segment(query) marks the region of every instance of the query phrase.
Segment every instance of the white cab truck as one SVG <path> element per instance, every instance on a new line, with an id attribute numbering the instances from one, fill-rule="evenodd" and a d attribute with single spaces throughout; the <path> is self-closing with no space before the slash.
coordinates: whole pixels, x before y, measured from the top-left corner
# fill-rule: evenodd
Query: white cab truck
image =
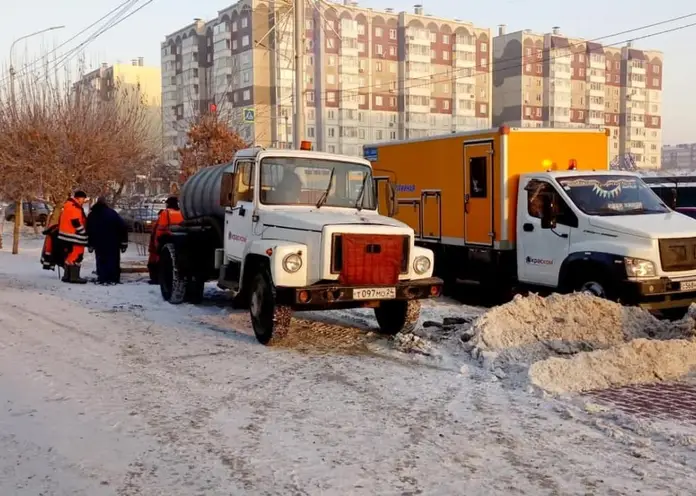
<path id="1" fill-rule="evenodd" d="M 218 286 L 236 293 L 236 302 L 249 308 L 254 332 L 259 342 L 267 344 L 287 331 L 293 311 L 373 307 L 381 332 L 394 334 L 414 325 L 420 314 L 420 299 L 439 297 L 443 282 L 432 275 L 434 263 L 432 250 L 414 245 L 414 231 L 406 224 L 378 213 L 376 193 L 378 188 L 369 162 L 361 158 L 301 150 L 251 148 L 238 151 L 232 163 L 204 168 L 189 179 L 182 188 L 180 203 L 185 221 L 160 243 L 159 282 L 163 298 L 173 304 L 202 301 L 205 281 L 217 280 Z M 395 197 L 392 193 L 389 203 L 395 206 Z"/>
<path id="2" fill-rule="evenodd" d="M 678 316 L 696 299 L 696 221 L 669 208 L 639 176 L 628 172 L 563 170 L 521 174 L 517 193 L 516 224 L 516 275 L 520 283 L 568 291 L 581 290 L 629 304 Z"/>

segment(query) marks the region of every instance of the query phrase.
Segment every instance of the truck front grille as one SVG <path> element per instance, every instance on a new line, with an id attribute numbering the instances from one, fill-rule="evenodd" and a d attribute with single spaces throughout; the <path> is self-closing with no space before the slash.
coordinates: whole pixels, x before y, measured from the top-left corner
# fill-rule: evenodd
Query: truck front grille
<path id="1" fill-rule="evenodd" d="M 659 244 L 660 256 L 662 269 L 666 272 L 674 272 L 692 270 L 696 269 L 696 238 L 677 238 L 673 239 L 660 239 Z"/>
<path id="2" fill-rule="evenodd" d="M 406 235 L 356 234 L 342 233 L 333 235 L 331 253 L 331 274 L 339 274 L 339 280 L 345 284 L 366 285 L 371 284 L 375 285 L 396 284 L 399 274 L 406 274 L 409 270 L 408 264 L 410 256 L 410 237 Z"/>

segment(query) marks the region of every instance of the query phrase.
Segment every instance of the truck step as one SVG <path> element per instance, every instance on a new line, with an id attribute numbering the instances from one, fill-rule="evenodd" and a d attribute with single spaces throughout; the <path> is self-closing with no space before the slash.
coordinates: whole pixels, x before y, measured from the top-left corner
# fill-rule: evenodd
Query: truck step
<path id="1" fill-rule="evenodd" d="M 224 290 L 229 290 L 236 291 L 239 289 L 239 285 L 237 282 L 221 280 L 218 280 L 217 287 Z"/>
<path id="2" fill-rule="evenodd" d="M 481 282 L 476 280 L 468 279 L 461 279 L 457 278 L 456 281 L 458 284 L 471 285 L 477 285 L 477 286 L 481 284 Z"/>

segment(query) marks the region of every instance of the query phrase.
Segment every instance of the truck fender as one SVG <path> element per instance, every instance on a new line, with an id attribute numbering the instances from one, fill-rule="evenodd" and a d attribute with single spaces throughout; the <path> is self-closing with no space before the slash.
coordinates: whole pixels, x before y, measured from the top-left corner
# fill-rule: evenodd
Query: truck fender
<path id="1" fill-rule="evenodd" d="M 604 252 L 585 251 L 570 253 L 564 260 L 561 265 L 559 272 L 559 288 L 566 291 L 571 291 L 574 277 L 579 273 L 586 273 L 589 271 L 596 271 L 613 281 L 619 281 L 627 279 L 624 263 L 623 256 Z"/>
<path id="2" fill-rule="evenodd" d="M 409 261 L 409 278 L 413 280 L 419 279 L 423 279 L 432 277 L 434 269 L 435 260 L 434 259 L 434 253 L 431 249 L 425 248 L 418 246 L 414 246 L 411 258 Z M 418 256 L 427 257 L 430 261 L 430 269 L 421 275 L 416 273 L 413 267 L 413 263 Z"/>
<path id="3" fill-rule="evenodd" d="M 291 287 L 303 287 L 307 285 L 307 274 L 309 262 L 308 250 L 305 244 L 295 242 L 278 240 L 255 240 L 247 245 L 244 255 L 244 262 L 242 266 L 240 276 L 243 288 L 249 278 L 245 277 L 248 267 L 253 267 L 246 261 L 262 261 L 267 264 L 274 286 Z M 292 254 L 298 254 L 303 262 L 300 268 L 296 273 L 289 273 L 282 268 L 285 257 Z M 253 273 L 249 273 L 250 278 Z"/>

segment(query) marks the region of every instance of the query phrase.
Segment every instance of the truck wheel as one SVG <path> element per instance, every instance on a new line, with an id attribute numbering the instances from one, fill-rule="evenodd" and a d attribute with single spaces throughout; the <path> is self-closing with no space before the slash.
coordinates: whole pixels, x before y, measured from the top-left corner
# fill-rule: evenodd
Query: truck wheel
<path id="1" fill-rule="evenodd" d="M 413 300 L 407 301 L 399 300 L 397 301 L 383 301 L 379 307 L 375 308 L 375 316 L 380 328 L 380 333 L 387 335 L 394 335 L 400 332 L 413 332 L 420 317 L 420 313 L 421 305 L 419 300 Z"/>
<path id="2" fill-rule="evenodd" d="M 170 243 L 164 246 L 161 253 L 159 267 L 159 281 L 161 293 L 164 300 L 172 304 L 180 304 L 185 300 L 186 288 L 186 282 L 179 273 L 175 246 Z"/>
<path id="3" fill-rule="evenodd" d="M 588 293 L 594 296 L 610 300 L 614 300 L 614 294 L 610 282 L 603 276 L 595 271 L 590 271 L 585 274 L 578 274 L 575 278 L 573 289 L 578 292 Z"/>
<path id="4" fill-rule="evenodd" d="M 292 317 L 292 309 L 286 306 L 277 305 L 273 294 L 272 285 L 270 278 L 264 271 L 255 275 L 252 281 L 250 295 L 250 314 L 254 332 L 257 339 L 261 344 L 267 345 L 276 340 L 281 339 L 287 334 Z"/>
<path id="5" fill-rule="evenodd" d="M 194 276 L 186 281 L 185 296 L 185 301 L 186 301 L 192 304 L 198 304 L 202 302 L 204 295 L 205 281 L 202 277 Z"/>

